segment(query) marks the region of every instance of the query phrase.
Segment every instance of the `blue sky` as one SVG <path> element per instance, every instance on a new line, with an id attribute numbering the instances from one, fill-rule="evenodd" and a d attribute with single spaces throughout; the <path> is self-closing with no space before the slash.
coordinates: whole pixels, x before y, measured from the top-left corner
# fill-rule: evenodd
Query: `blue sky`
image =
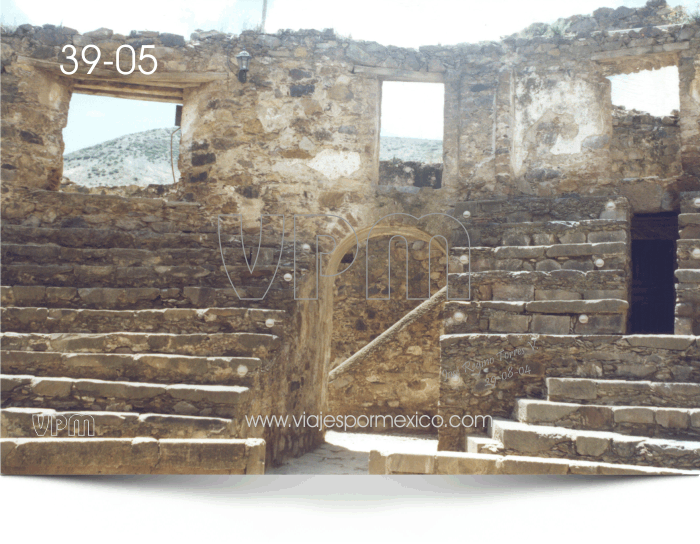
<path id="1" fill-rule="evenodd" d="M 431 44 L 449 44 L 495 40 L 523 29 L 534 22 L 552 22 L 561 17 L 591 13 L 599 7 L 644 6 L 646 0 L 579 0 L 572 2 L 557 0 L 407 0 L 354 0 L 339 9 L 338 3 L 330 0 L 269 0 L 266 31 L 273 33 L 279 29 L 334 28 L 338 33 L 354 38 L 407 47 Z M 182 34 L 188 37 L 196 29 L 212 29 L 236 33 L 260 24 L 262 12 L 262 0 L 175 0 L 163 1 L 121 0 L 117 2 L 96 2 L 92 0 L 0 0 L 2 20 L 7 24 L 62 24 L 84 32 L 105 26 L 125 35 L 132 30 L 152 30 Z M 174 125 L 174 105 L 74 95 L 69 116 L 69 125 L 64 132 L 67 152 L 133 132 Z M 440 138 L 442 133 L 441 92 L 438 86 L 408 84 L 401 90 L 385 90 L 384 114 L 382 120 L 382 134 L 411 137 Z M 677 99 L 677 80 L 667 74 L 653 82 L 638 77 L 618 78 L 614 90 L 614 101 L 649 111 L 659 105 Z M 699 0 L 682 0 L 668 3 L 693 8 Z"/>

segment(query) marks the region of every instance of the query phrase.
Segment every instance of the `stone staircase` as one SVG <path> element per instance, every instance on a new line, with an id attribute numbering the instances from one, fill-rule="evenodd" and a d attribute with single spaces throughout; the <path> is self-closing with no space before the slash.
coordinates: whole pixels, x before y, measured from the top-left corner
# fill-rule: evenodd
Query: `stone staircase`
<path id="1" fill-rule="evenodd" d="M 263 473 L 266 455 L 262 429 L 248 429 L 243 416 L 264 413 L 266 375 L 275 365 L 287 327 L 287 313 L 280 301 L 289 297 L 280 281 L 263 302 L 241 302 L 231 288 L 222 263 L 216 226 L 195 204 L 152 199 L 15 189 L 15 198 L 5 201 L 2 231 L 2 472 L 47 474 L 94 473 Z M 270 260 L 276 242 L 264 239 L 260 263 L 248 297 L 262 291 L 275 267 Z M 228 272 L 235 278 L 245 267 L 241 250 L 229 249 L 226 254 Z M 64 418 L 84 427 L 88 415 L 94 422 L 94 436 L 70 436 Z M 37 433 L 35 421 L 48 422 L 50 432 Z"/>
<path id="2" fill-rule="evenodd" d="M 471 239 L 471 302 L 446 302 L 445 335 L 441 337 L 441 378 L 440 411 L 446 422 L 450 416 L 491 415 L 493 419 L 486 429 L 440 429 L 440 450 L 474 454 L 566 460 L 606 464 L 700 470 L 700 353 L 695 336 L 626 335 L 629 280 L 629 210 L 623 198 L 594 198 L 520 199 L 463 203 L 456 206 L 455 214 L 466 226 Z M 679 242 L 679 263 L 699 238 L 687 229 L 688 222 L 681 219 L 682 233 L 694 238 Z M 466 273 L 451 275 L 450 295 L 465 295 L 468 278 Z M 457 244 L 452 256 L 467 255 L 467 245 L 458 229 L 453 240 Z M 679 305 L 686 304 L 697 284 L 690 286 L 678 285 Z M 676 273 L 682 283 L 688 271 Z"/>
<path id="3" fill-rule="evenodd" d="M 448 302 L 446 333 L 482 332 L 560 334 L 619 334 L 625 331 L 628 307 L 629 233 L 629 208 L 625 199 L 600 197 L 572 198 L 557 199 L 527 198 L 459 203 L 453 213 L 466 227 L 469 238 L 459 229 L 454 230 L 451 254 L 463 263 L 464 274 L 450 274 L 450 298 L 470 296 L 471 302 Z"/>

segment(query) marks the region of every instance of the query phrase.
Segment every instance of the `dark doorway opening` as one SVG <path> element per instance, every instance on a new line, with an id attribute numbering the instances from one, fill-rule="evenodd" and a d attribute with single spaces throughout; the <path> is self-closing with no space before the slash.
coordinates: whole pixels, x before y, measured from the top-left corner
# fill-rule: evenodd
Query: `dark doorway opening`
<path id="1" fill-rule="evenodd" d="M 631 224 L 632 252 L 631 257 L 632 281 L 630 315 L 630 334 L 674 334 L 675 282 L 674 272 L 676 267 L 676 241 L 678 237 L 678 218 L 676 213 L 662 213 L 660 214 L 642 214 L 633 216 Z"/>

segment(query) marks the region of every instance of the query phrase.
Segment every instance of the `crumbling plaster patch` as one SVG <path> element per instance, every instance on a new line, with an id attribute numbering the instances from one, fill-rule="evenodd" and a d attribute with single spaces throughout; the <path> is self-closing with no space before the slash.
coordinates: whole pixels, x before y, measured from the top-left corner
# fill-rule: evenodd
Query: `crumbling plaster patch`
<path id="1" fill-rule="evenodd" d="M 532 154 L 547 152 L 553 155 L 576 155 L 582 152 L 583 143 L 589 138 L 606 135 L 606 125 L 599 101 L 599 88 L 585 80 L 566 77 L 557 80 L 552 76 L 535 76 L 531 75 L 516 82 L 515 97 L 519 106 L 515 112 L 515 131 L 514 170 L 517 176 L 521 176 L 525 173 Z"/>

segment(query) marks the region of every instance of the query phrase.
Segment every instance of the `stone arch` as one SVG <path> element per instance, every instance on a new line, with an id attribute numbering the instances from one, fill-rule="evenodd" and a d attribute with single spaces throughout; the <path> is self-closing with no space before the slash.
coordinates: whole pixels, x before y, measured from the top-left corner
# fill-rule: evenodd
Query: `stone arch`
<path id="1" fill-rule="evenodd" d="M 344 255 L 359 243 L 363 245 L 371 231 L 371 239 L 399 235 L 429 243 L 433 236 L 416 227 L 404 225 L 388 226 L 374 226 L 370 225 L 355 231 L 357 238 L 352 234 L 344 238 L 336 247 L 331 254 L 325 271 L 327 275 L 320 279 L 319 307 L 321 330 L 319 331 L 322 344 L 323 376 L 322 406 L 326 406 L 327 398 L 328 376 L 330 369 L 334 311 L 333 304 L 335 279 L 343 274 L 334 277 L 338 270 L 342 270 L 341 261 Z M 439 237 L 434 239 L 434 245 L 446 256 L 449 248 L 444 247 Z M 363 258 L 359 264 L 357 257 L 351 266 L 361 265 L 364 269 L 365 263 Z"/>

